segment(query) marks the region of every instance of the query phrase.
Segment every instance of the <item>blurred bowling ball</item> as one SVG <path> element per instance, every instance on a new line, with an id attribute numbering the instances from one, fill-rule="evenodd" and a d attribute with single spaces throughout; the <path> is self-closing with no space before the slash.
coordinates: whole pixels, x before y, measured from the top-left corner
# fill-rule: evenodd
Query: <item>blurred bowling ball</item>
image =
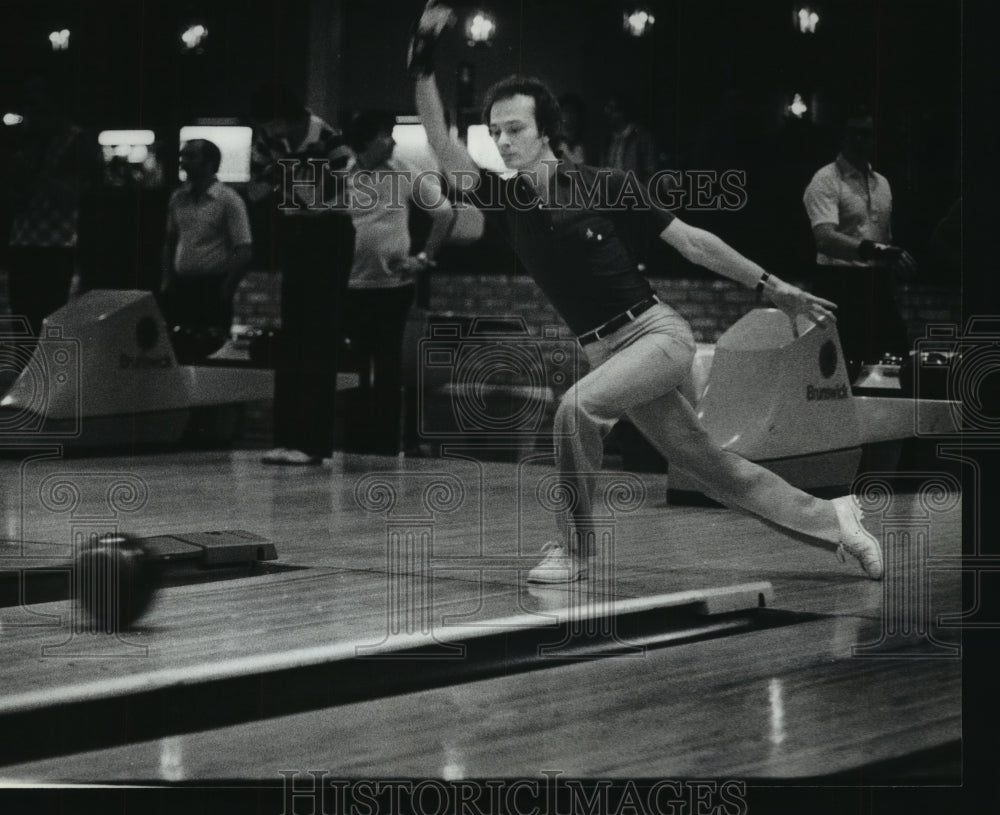
<path id="1" fill-rule="evenodd" d="M 152 602 L 157 584 L 157 576 L 148 556 L 139 540 L 126 534 L 112 534 L 94 540 L 78 555 L 76 563 L 76 599 L 93 624 L 91 630 L 110 632 L 126 630 L 147 611 Z"/>

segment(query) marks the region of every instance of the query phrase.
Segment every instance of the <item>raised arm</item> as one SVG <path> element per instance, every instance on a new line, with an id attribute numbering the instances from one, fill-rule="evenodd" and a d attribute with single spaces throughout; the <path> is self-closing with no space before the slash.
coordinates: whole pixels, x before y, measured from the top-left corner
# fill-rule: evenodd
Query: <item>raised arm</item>
<path id="1" fill-rule="evenodd" d="M 434 52 L 438 41 L 445 28 L 454 23 L 455 15 L 451 8 L 431 0 L 427 4 L 417 26 L 408 55 L 408 68 L 415 82 L 416 107 L 428 137 L 429 143 L 437 158 L 446 177 L 450 180 L 453 174 L 459 172 L 478 172 L 478 168 L 464 147 L 450 138 L 443 105 L 434 75 Z"/>
<path id="2" fill-rule="evenodd" d="M 689 261 L 717 273 L 749 288 L 757 288 L 761 291 L 794 322 L 796 316 L 802 314 L 812 321 L 821 324 L 827 320 L 836 321 L 832 309 L 837 308 L 834 303 L 815 296 L 779 279 L 739 253 L 711 232 L 687 224 L 675 217 L 659 236 Z"/>
<path id="3" fill-rule="evenodd" d="M 423 251 L 426 258 L 429 262 L 433 262 L 440 248 L 446 240 L 454 224 L 455 214 L 452 206 L 441 186 L 436 176 L 429 174 L 420 174 L 419 179 L 419 187 L 415 191 L 415 203 L 427 212 L 431 219 L 431 227 Z"/>

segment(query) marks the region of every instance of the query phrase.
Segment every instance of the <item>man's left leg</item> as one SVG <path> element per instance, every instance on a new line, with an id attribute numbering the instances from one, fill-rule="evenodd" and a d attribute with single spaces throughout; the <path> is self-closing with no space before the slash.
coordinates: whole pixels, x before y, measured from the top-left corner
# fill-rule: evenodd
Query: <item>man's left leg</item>
<path id="1" fill-rule="evenodd" d="M 635 425 L 667 459 L 671 468 L 681 469 L 702 485 L 707 495 L 731 508 L 740 509 L 785 530 L 839 546 L 856 558 L 870 578 L 879 579 L 883 573 L 879 542 L 862 528 L 860 511 L 850 495 L 830 501 L 817 498 L 793 486 L 771 471 L 717 445 L 699 423 L 690 403 L 675 390 L 654 401 L 631 409 L 628 415 Z"/>

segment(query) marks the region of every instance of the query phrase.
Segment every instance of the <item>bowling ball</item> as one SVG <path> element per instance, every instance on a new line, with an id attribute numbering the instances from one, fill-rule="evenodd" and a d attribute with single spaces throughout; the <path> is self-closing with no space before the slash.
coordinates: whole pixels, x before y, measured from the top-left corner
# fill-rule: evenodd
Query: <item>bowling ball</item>
<path id="1" fill-rule="evenodd" d="M 92 625 L 91 631 L 103 631 L 109 633 L 126 630 L 146 612 L 152 602 L 157 584 L 157 576 L 148 556 L 139 540 L 126 534 L 105 535 L 89 543 L 77 556 L 75 578 L 76 598 Z"/>

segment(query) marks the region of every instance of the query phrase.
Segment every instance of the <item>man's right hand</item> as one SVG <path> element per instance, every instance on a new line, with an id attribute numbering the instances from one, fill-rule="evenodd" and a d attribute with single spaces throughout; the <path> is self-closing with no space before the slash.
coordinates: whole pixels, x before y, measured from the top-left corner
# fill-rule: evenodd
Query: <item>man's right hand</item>
<path id="1" fill-rule="evenodd" d="M 434 70 L 434 50 L 444 29 L 457 21 L 454 12 L 448 5 L 439 4 L 434 0 L 428 0 L 410 43 L 407 59 L 407 69 L 414 78 L 429 76 Z"/>
<path id="2" fill-rule="evenodd" d="M 916 271 L 916 264 L 911 255 L 901 247 L 865 240 L 858 246 L 858 256 L 863 260 L 873 261 L 898 271 L 910 273 Z"/>
<path id="3" fill-rule="evenodd" d="M 428 0 L 417 26 L 417 34 L 432 34 L 436 37 L 440 36 L 444 28 L 455 23 L 457 18 L 452 8 L 446 4 L 440 3 L 435 0 Z"/>

